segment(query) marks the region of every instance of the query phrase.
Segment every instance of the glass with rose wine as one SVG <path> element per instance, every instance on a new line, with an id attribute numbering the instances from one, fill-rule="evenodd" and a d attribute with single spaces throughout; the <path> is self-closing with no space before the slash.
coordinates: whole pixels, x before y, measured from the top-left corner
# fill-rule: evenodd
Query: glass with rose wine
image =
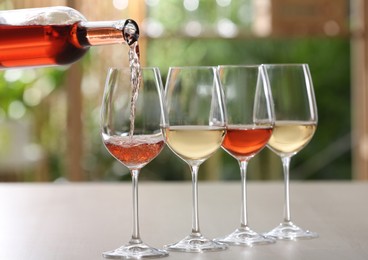
<path id="1" fill-rule="evenodd" d="M 266 234 L 275 238 L 285 240 L 292 240 L 318 237 L 317 233 L 302 229 L 291 221 L 290 206 L 289 183 L 289 169 L 291 157 L 295 155 L 307 145 L 312 138 L 316 130 L 318 117 L 315 96 L 309 66 L 306 64 L 266 64 L 265 66 L 269 79 L 275 106 L 275 124 L 273 133 L 267 146 L 281 158 L 284 174 L 284 219 L 278 226 Z"/>
<path id="2" fill-rule="evenodd" d="M 171 67 L 168 73 L 165 90 L 165 96 L 167 113 L 164 117 L 163 128 L 166 142 L 169 147 L 175 154 L 189 165 L 192 176 L 192 226 L 191 233 L 179 242 L 165 246 L 168 250 L 186 252 L 201 252 L 223 250 L 227 248 L 225 244 L 209 239 L 202 235 L 199 227 L 198 204 L 198 172 L 200 165 L 220 148 L 226 131 L 226 115 L 224 98 L 222 89 L 220 84 L 216 67 L 205 67 L 197 66 L 195 67 Z"/>
<path id="3" fill-rule="evenodd" d="M 235 231 L 228 235 L 217 239 L 219 241 L 231 245 L 238 245 L 251 246 L 257 244 L 267 244 L 274 243 L 275 239 L 267 237 L 252 230 L 248 224 L 247 211 L 247 195 L 246 182 L 247 166 L 250 160 L 265 147 L 271 136 L 273 130 L 274 120 L 274 114 L 272 96 L 267 76 L 263 65 L 225 65 L 218 67 L 221 83 L 225 93 L 226 106 L 228 119 L 227 132 L 222 147 L 224 150 L 237 160 L 240 168 L 241 184 L 241 211 L 240 226 Z"/>
<path id="4" fill-rule="evenodd" d="M 162 107 L 163 90 L 160 73 L 158 68 L 136 68 L 135 73 L 132 73 L 131 68 L 110 68 L 108 72 L 104 93 L 101 111 L 101 129 L 103 142 L 109 153 L 130 170 L 132 179 L 133 193 L 133 232 L 131 238 L 128 243 L 114 250 L 103 253 L 104 258 L 133 259 L 138 259 L 146 257 L 162 257 L 168 255 L 167 251 L 151 247 L 144 243 L 140 238 L 138 218 L 138 179 L 140 170 L 160 153 L 164 146 L 164 140 L 160 126 L 161 122 Z"/>

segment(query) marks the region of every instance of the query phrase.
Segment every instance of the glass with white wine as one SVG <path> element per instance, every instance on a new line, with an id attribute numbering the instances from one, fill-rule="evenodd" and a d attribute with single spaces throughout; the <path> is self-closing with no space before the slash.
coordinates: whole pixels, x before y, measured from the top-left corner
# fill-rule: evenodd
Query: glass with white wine
<path id="1" fill-rule="evenodd" d="M 200 165 L 220 148 L 226 132 L 226 116 L 224 96 L 218 76 L 217 67 L 198 67 L 171 67 L 168 73 L 165 90 L 165 97 L 167 114 L 164 116 L 163 129 L 166 143 L 175 154 L 189 165 L 192 176 L 192 197 L 193 201 L 192 214 L 192 229 L 190 234 L 179 242 L 165 246 L 167 250 L 186 252 L 195 252 L 216 251 L 226 249 L 226 245 L 207 238 L 202 235 L 199 228 L 198 205 L 198 172 Z"/>
<path id="2" fill-rule="evenodd" d="M 307 64 L 266 64 L 265 66 L 268 76 L 274 101 L 275 123 L 272 135 L 267 146 L 281 158 L 283 167 L 285 192 L 284 218 L 282 223 L 265 235 L 278 239 L 287 240 L 292 240 L 318 237 L 317 233 L 302 229 L 296 225 L 291 221 L 290 208 L 289 179 L 289 169 L 291 157 L 295 155 L 307 145 L 312 138 L 316 130 L 318 117 L 315 97 L 311 75 Z"/>

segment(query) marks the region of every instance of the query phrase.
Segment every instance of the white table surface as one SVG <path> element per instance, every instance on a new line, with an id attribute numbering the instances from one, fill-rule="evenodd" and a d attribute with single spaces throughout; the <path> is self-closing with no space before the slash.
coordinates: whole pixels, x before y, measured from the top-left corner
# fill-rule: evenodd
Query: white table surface
<path id="1" fill-rule="evenodd" d="M 20 184 L 4 184 L 0 185 L 0 260 L 82 260 L 103 259 L 101 253 L 118 247 L 129 240 L 132 229 L 131 183 Z M 250 247 L 230 247 L 226 251 L 206 253 L 184 253 L 170 252 L 170 256 L 162 259 L 227 259 L 234 260 L 238 259 L 307 260 L 311 259 L 358 260 L 368 259 L 368 182 L 291 182 L 291 214 L 293 222 L 320 234 L 318 239 L 295 241 L 279 241 L 275 244 Z M 143 241 L 153 246 L 161 247 L 165 244 L 175 242 L 189 234 L 191 227 L 191 182 L 142 182 L 139 187 L 140 229 Z M 239 225 L 240 207 L 240 182 L 199 182 L 199 210 L 201 231 L 206 236 L 212 238 L 232 232 Z M 263 232 L 273 228 L 282 220 L 283 204 L 283 182 L 248 182 L 248 202 L 249 224 L 256 231 Z"/>

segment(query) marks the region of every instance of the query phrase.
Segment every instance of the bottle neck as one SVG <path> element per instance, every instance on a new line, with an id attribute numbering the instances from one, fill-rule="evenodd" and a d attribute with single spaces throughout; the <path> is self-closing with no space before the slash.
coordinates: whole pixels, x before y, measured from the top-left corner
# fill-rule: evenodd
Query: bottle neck
<path id="1" fill-rule="evenodd" d="M 78 24 L 78 27 L 83 29 L 85 33 L 84 41 L 79 43 L 82 45 L 85 46 L 93 46 L 115 44 L 126 44 L 130 45 L 137 41 L 139 36 L 139 30 L 137 25 L 133 20 L 127 19 L 129 20 L 108 21 L 88 22 L 83 21 Z"/>

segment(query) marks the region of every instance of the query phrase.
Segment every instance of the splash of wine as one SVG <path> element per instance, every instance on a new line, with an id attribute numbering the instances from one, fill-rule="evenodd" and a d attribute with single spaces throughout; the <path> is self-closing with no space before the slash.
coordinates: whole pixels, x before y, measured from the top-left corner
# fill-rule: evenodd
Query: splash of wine
<path id="1" fill-rule="evenodd" d="M 130 78 L 131 84 L 131 88 L 132 94 L 131 92 L 130 123 L 130 130 L 129 135 L 131 140 L 134 133 L 135 111 L 136 103 L 138 96 L 141 79 L 141 69 L 139 55 L 139 47 L 138 42 L 136 42 L 130 46 L 129 54 L 130 66 L 130 70 L 131 74 Z"/>
<path id="2" fill-rule="evenodd" d="M 134 132 L 135 111 L 136 103 L 138 96 L 141 79 L 141 72 L 140 57 L 138 40 L 139 34 L 139 29 L 137 25 L 134 21 L 128 19 L 125 24 L 124 28 L 124 37 L 128 45 L 130 46 L 128 55 L 129 57 L 129 63 L 131 76 L 130 77 L 131 89 L 130 112 L 130 129 L 129 133 L 130 139 L 131 141 L 133 136 Z"/>

